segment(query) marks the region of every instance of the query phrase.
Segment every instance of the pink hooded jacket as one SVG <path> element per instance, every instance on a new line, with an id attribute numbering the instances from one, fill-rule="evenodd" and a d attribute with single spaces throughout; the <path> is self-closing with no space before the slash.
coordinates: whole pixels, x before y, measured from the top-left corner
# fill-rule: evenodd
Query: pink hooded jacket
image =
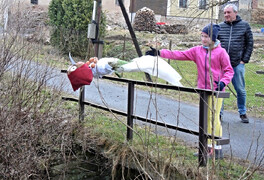
<path id="1" fill-rule="evenodd" d="M 202 46 L 196 46 L 194 47 L 189 49 L 185 51 L 172 51 L 164 49 L 160 50 L 160 56 L 164 58 L 172 59 L 177 60 L 185 60 L 194 61 L 196 64 L 198 73 L 197 84 L 198 88 L 203 89 L 211 89 L 210 83 L 209 62 L 209 53 L 207 49 L 206 49 Z M 211 50 L 211 69 L 213 77 L 213 78 L 214 91 L 217 87 L 217 85 L 214 81 L 220 81 L 224 82 L 226 86 L 227 85 L 229 84 L 233 77 L 234 72 L 232 66 L 231 66 L 229 57 L 225 49 L 221 48 L 220 43 L 218 46 Z"/>

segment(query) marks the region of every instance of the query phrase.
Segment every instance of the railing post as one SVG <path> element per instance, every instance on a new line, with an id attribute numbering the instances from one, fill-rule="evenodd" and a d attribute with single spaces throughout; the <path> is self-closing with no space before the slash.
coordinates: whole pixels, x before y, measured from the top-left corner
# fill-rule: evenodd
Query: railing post
<path id="1" fill-rule="evenodd" d="M 134 84 L 133 82 L 129 82 L 128 85 L 128 96 L 127 113 L 127 139 L 128 141 L 133 139 L 133 117 L 134 101 Z"/>
<path id="2" fill-rule="evenodd" d="M 199 166 L 206 166 L 207 164 L 207 142 L 208 138 L 206 134 L 207 134 L 207 130 L 208 106 L 208 94 L 205 92 L 201 92 L 200 95 L 199 112 L 199 154 L 198 152 L 199 158 Z"/>
<path id="3" fill-rule="evenodd" d="M 79 97 L 79 122 L 82 122 L 84 119 L 84 109 L 85 103 L 84 105 L 85 90 L 85 86 L 83 86 L 80 88 Z"/>

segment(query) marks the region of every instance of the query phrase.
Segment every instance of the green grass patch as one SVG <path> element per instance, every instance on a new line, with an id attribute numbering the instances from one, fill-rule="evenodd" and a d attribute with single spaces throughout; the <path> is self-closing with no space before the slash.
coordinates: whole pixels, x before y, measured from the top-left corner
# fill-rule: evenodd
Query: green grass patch
<path id="1" fill-rule="evenodd" d="M 263 82 L 264 84 L 264 75 L 258 74 L 257 75 L 256 71 L 261 69 L 261 66 L 255 63 L 249 63 L 244 67 L 246 68 L 245 79 L 247 95 L 247 105 L 248 113 L 257 117 L 264 117 L 264 98 L 258 97 L 254 95 L 257 93 L 264 93 Z M 228 110 L 236 110 L 237 108 L 237 101 L 235 95 L 231 92 L 233 91 L 236 95 L 236 93 L 232 84 L 231 82 L 229 86 L 230 88 L 231 89 L 226 88 L 226 92 L 230 92 L 230 98 L 225 99 L 225 109 Z"/>
<path id="2" fill-rule="evenodd" d="M 252 23 L 249 25 L 253 28 L 259 28 L 259 29 L 264 27 L 264 25 L 262 24 L 256 24 Z"/>
<path id="3" fill-rule="evenodd" d="M 124 156 L 123 149 L 133 149 L 134 155 L 139 154 L 143 154 L 148 157 L 150 162 L 160 162 L 159 166 L 153 165 L 155 168 L 166 164 L 177 169 L 179 172 L 184 173 L 188 169 L 192 169 L 194 175 L 197 173 L 194 167 L 198 167 L 198 159 L 192 154 L 198 150 L 184 144 L 181 140 L 174 137 L 163 136 L 154 133 L 154 126 L 151 127 L 147 125 L 143 126 L 134 125 L 134 129 L 133 140 L 128 142 L 126 140 L 126 119 L 123 117 L 117 116 L 110 113 L 95 109 L 91 107 L 88 107 L 89 115 L 85 119 L 85 126 L 89 129 L 91 136 L 95 136 L 113 143 L 115 148 L 115 156 Z M 235 159 L 231 159 L 228 157 L 222 160 L 216 160 L 215 165 L 215 178 L 220 179 L 237 179 L 241 178 L 258 179 L 263 179 L 264 175 L 256 171 L 255 173 L 253 167 L 248 168 L 249 164 L 246 162 L 242 163 Z M 200 173 L 206 178 L 206 170 L 210 174 L 213 172 L 212 167 L 212 161 L 210 158 L 207 168 L 200 168 Z"/>

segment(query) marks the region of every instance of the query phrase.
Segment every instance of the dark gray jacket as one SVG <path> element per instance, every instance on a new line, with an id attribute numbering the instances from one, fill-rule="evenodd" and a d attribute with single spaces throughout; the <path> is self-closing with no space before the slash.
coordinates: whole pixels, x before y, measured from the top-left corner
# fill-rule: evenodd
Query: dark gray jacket
<path id="1" fill-rule="evenodd" d="M 225 22 L 223 22 L 219 24 L 221 28 L 221 29 L 218 35 L 217 39 L 220 40 L 221 44 L 222 47 L 225 48 L 230 57 L 231 65 L 235 68 L 242 60 L 244 63 L 248 63 L 250 59 L 251 54 L 253 50 L 253 36 L 250 25 L 245 21 L 240 18 L 241 17 L 237 15 L 236 20 L 231 23 Z"/>

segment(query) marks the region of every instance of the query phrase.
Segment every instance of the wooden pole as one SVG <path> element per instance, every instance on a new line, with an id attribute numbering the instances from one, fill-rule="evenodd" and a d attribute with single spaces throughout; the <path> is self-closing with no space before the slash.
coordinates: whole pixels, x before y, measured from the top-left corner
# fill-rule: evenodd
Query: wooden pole
<path id="1" fill-rule="evenodd" d="M 127 139 L 128 141 L 133 139 L 133 117 L 134 101 L 134 84 L 135 83 L 131 82 L 129 83 L 128 84 L 128 97 L 127 114 Z"/>
<path id="2" fill-rule="evenodd" d="M 138 56 L 141 57 L 142 55 L 142 53 L 139 46 L 137 39 L 132 27 L 131 23 L 130 23 L 128 15 L 125 8 L 122 0 L 118 0 L 120 7 L 124 17 L 130 33 L 131 37 L 137 52 Z M 153 82 L 152 81 L 152 80 L 149 74 L 147 73 L 145 73 L 145 74 L 147 81 Z"/>
<path id="3" fill-rule="evenodd" d="M 208 94 L 205 92 L 201 92 L 200 95 L 199 116 L 199 151 L 198 156 L 199 154 L 198 162 L 199 160 L 199 166 L 206 166 L 207 164 L 207 139 L 208 141 L 207 132 L 207 128 L 208 106 Z"/>
<path id="4" fill-rule="evenodd" d="M 85 90 L 85 86 L 83 86 L 80 88 L 79 97 L 79 122 L 83 122 L 84 118 L 84 109 L 85 103 L 84 105 Z"/>

